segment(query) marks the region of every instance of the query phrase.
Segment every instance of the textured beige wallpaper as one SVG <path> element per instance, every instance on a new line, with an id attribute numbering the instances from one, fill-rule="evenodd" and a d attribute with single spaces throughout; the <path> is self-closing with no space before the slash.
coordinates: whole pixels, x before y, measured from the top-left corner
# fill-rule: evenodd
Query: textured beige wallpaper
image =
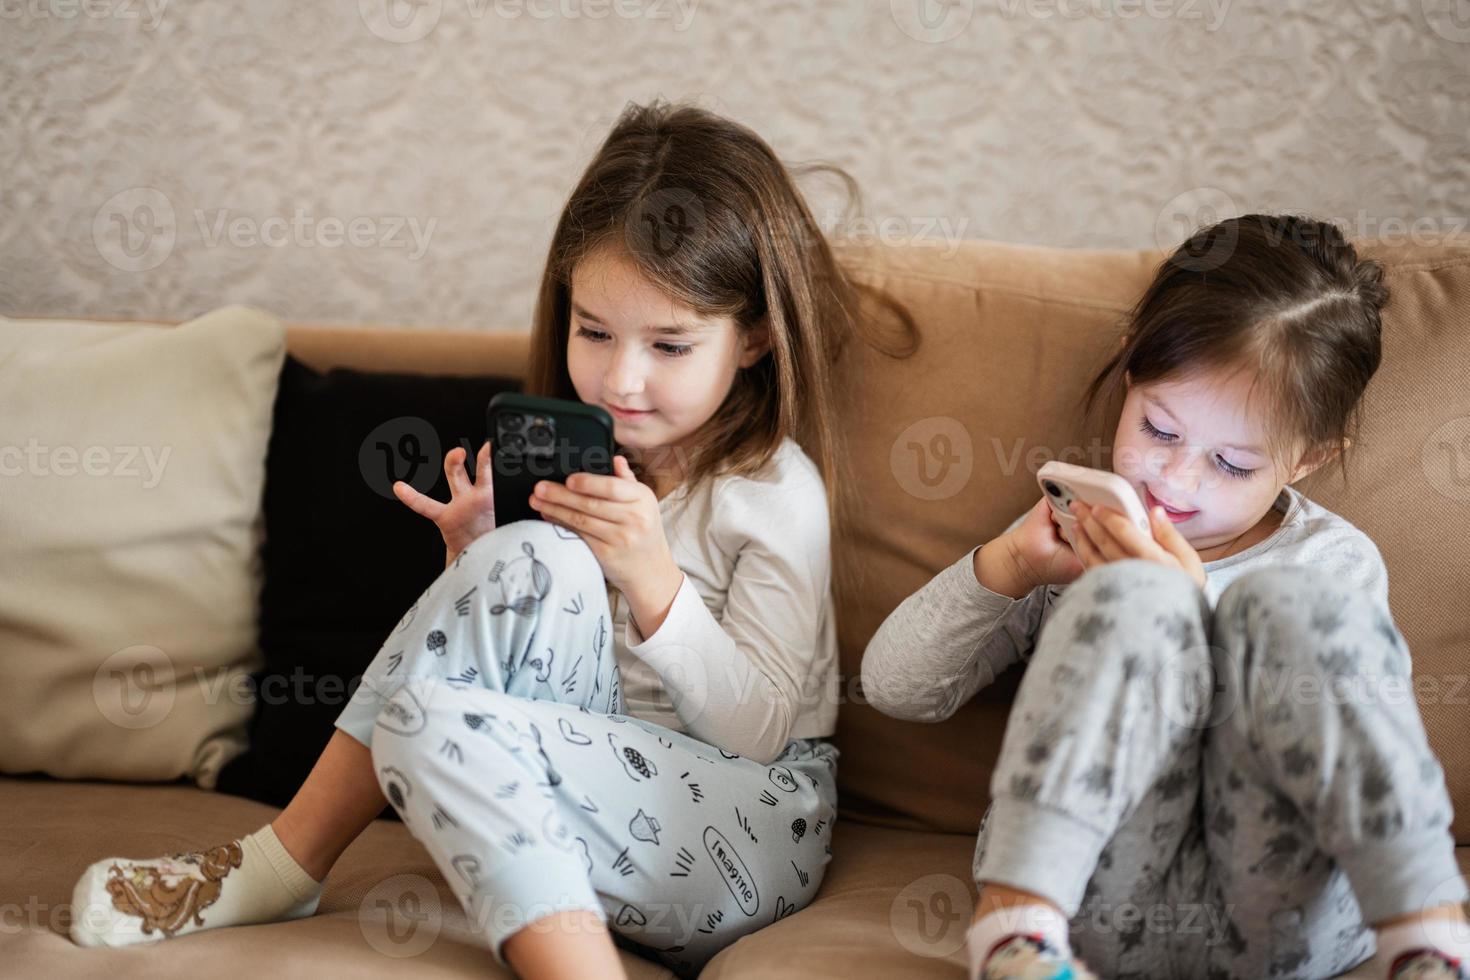
<path id="1" fill-rule="evenodd" d="M 1438 236 L 1465 229 L 1470 208 L 1470 3 L 1465 0 L 870 0 L 723 2 L 712 0 L 199 0 L 0 0 L 0 313 L 187 317 L 231 301 L 254 304 L 291 319 L 523 328 L 554 217 L 580 170 L 623 104 L 656 96 L 696 100 L 753 126 L 789 161 L 829 159 L 857 176 L 866 198 L 864 215 L 844 223 L 830 184 L 810 187 L 824 225 L 861 238 L 985 238 L 1086 247 L 1173 245 L 1193 225 L 1231 212 L 1279 208 L 1337 218 L 1351 234 Z"/>

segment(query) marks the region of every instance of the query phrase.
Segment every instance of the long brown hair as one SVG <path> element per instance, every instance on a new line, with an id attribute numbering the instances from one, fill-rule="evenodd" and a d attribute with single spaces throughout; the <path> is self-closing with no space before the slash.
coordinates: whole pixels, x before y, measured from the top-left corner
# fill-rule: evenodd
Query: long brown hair
<path id="1" fill-rule="evenodd" d="M 1248 214 L 1199 229 L 1164 261 L 1147 290 L 1128 315 L 1121 348 L 1094 378 L 1084 393 L 1083 411 L 1090 411 L 1099 397 L 1121 398 L 1127 374 L 1135 385 L 1186 377 L 1214 369 L 1250 369 L 1255 375 L 1251 389 L 1265 389 L 1269 451 L 1289 471 L 1298 462 L 1288 458 L 1288 448 L 1302 442 L 1308 452 L 1345 447 L 1361 426 L 1360 398 L 1381 360 L 1381 311 L 1389 297 L 1378 262 L 1361 259 L 1336 225 L 1303 216 Z M 1345 455 L 1339 454 L 1343 476 L 1347 478 Z"/>
<path id="2" fill-rule="evenodd" d="M 559 218 L 551 242 L 535 310 L 527 388 L 532 394 L 577 399 L 567 366 L 571 273 L 580 260 L 602 246 L 622 248 L 652 284 L 702 315 L 732 318 L 743 333 L 763 324 L 769 332 L 770 352 L 737 373 L 725 401 L 701 430 L 686 462 L 690 484 L 721 473 L 754 474 L 764 467 L 786 436 L 794 437 L 817 466 L 825 483 L 832 520 L 837 525 L 846 508 L 832 384 L 833 366 L 849 336 L 867 332 L 857 312 L 861 287 L 842 270 L 785 165 L 753 130 L 697 107 L 656 102 L 626 107 L 577 184 Z M 878 293 L 881 302 L 917 337 L 912 321 L 898 303 Z M 835 171 L 854 192 L 850 177 L 822 163 L 804 169 Z"/>

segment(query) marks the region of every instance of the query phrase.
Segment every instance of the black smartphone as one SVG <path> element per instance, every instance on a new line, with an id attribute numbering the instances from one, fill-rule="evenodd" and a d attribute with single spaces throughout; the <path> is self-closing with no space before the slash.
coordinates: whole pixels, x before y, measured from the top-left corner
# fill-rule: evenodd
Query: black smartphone
<path id="1" fill-rule="evenodd" d="M 528 505 L 537 481 L 548 480 L 564 483 L 568 475 L 579 471 L 611 476 L 615 451 L 612 416 L 603 408 L 576 401 L 513 393 L 499 393 L 490 400 L 487 412 L 487 429 L 491 446 L 491 473 L 497 527 L 524 519 L 538 519 L 542 516 Z"/>

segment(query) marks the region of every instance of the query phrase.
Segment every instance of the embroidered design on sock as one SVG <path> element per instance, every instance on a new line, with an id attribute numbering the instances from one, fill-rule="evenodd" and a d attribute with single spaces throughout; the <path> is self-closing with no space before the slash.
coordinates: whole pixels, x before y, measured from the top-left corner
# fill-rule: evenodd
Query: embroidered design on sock
<path id="1" fill-rule="evenodd" d="M 1060 951 L 1041 934 L 1016 934 L 1002 940 L 990 951 L 981 974 L 983 980 L 1095 980 L 1094 974 L 1079 965 L 1074 965 L 1063 958 Z"/>
<path id="2" fill-rule="evenodd" d="M 174 854 L 158 864 L 135 864 L 126 869 L 115 863 L 110 867 L 106 889 L 112 897 L 114 907 L 125 914 L 141 918 L 144 935 L 157 930 L 169 937 L 190 922 L 197 926 L 204 925 L 202 911 L 216 902 L 221 894 L 223 881 L 233 869 L 241 866 L 244 854 L 237 840 L 196 854 Z"/>
<path id="3" fill-rule="evenodd" d="M 1463 980 L 1467 975 L 1461 962 L 1434 950 L 1422 949 L 1411 951 L 1397 958 L 1390 968 L 1390 980 Z"/>

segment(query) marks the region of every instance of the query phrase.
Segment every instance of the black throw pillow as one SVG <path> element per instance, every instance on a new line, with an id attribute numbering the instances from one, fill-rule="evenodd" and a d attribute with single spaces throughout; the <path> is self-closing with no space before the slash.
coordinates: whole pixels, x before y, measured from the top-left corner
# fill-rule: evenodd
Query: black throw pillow
<path id="1" fill-rule="evenodd" d="M 288 355 L 282 370 L 268 449 L 264 500 L 263 585 L 259 618 L 264 667 L 251 677 L 257 704 L 249 727 L 250 748 L 222 769 L 217 790 L 284 807 L 302 784 L 335 730 L 333 723 L 356 688 L 363 671 L 407 609 L 444 569 L 444 546 L 435 526 L 397 500 L 390 487 L 399 478 L 442 502 L 450 499 L 442 457 L 457 445 L 465 447 L 472 476 L 475 456 L 485 438 L 486 405 L 495 393 L 521 390 L 520 378 L 431 376 L 336 369 L 321 374 Z M 390 805 L 381 816 L 397 819 Z"/>

